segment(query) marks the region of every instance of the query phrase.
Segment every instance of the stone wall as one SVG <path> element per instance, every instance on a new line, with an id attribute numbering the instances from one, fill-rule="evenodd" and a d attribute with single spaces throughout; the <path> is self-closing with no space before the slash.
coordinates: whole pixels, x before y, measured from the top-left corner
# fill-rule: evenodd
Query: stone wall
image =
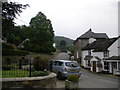
<path id="1" fill-rule="evenodd" d="M 31 77 L 17 78 L 2 78 L 2 86 L 3 90 L 5 88 L 55 88 L 56 86 L 56 74 L 52 73 L 46 76 L 36 77 Z"/>

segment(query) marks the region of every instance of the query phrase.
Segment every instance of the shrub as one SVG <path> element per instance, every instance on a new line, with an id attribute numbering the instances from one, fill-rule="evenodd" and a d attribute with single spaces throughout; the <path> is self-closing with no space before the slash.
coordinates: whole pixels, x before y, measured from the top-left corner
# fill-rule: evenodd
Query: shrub
<path id="1" fill-rule="evenodd" d="M 16 50 L 6 49 L 2 49 L 2 55 L 5 56 L 13 56 L 17 55 L 20 56 L 24 56 L 28 54 L 29 54 L 29 52 L 20 50 Z"/>
<path id="2" fill-rule="evenodd" d="M 35 70 L 39 70 L 44 71 L 44 69 L 46 69 L 48 65 L 47 62 L 48 64 L 48 59 L 42 56 L 35 56 L 34 58 L 33 65 L 35 69 Z"/>
<path id="3" fill-rule="evenodd" d="M 2 65 L 2 70 L 12 70 L 10 69 L 13 67 L 9 66 Z"/>
<path id="4" fill-rule="evenodd" d="M 2 43 L 2 48 L 5 49 L 16 49 L 16 47 L 9 43 Z"/>
<path id="5" fill-rule="evenodd" d="M 74 82 L 78 82 L 79 79 L 77 75 L 70 75 L 68 78 L 68 80 Z"/>
<path id="6" fill-rule="evenodd" d="M 7 65 L 11 65 L 12 59 L 10 57 L 6 57 L 5 60 L 5 64 Z"/>
<path id="7" fill-rule="evenodd" d="M 39 71 L 35 71 L 34 72 L 33 71 L 31 75 L 32 77 L 41 76 L 45 76 L 49 74 L 47 72 Z"/>

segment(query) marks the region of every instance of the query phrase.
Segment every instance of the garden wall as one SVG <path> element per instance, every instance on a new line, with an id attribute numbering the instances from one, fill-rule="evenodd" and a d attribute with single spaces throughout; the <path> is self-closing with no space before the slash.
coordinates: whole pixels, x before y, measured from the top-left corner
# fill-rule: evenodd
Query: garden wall
<path id="1" fill-rule="evenodd" d="M 2 86 L 3 90 L 5 88 L 55 88 L 56 86 L 56 74 L 52 73 L 46 76 L 36 77 L 31 77 L 17 78 L 2 78 Z"/>

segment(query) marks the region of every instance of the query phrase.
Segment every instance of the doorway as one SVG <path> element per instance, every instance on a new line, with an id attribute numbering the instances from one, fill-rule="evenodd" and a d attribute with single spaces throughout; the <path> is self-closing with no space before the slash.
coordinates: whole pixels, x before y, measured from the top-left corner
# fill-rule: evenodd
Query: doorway
<path id="1" fill-rule="evenodd" d="M 96 72 L 96 61 L 93 61 L 93 72 Z"/>

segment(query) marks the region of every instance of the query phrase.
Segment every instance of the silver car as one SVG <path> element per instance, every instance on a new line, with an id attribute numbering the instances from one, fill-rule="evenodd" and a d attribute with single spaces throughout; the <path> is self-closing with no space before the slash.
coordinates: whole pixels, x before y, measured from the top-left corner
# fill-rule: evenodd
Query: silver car
<path id="1" fill-rule="evenodd" d="M 68 78 L 69 75 L 78 75 L 79 78 L 81 76 L 81 72 L 79 64 L 78 65 L 77 61 L 61 60 L 55 60 L 54 62 L 53 60 L 52 69 L 56 74 L 57 72 L 57 78 L 59 79 Z"/>

